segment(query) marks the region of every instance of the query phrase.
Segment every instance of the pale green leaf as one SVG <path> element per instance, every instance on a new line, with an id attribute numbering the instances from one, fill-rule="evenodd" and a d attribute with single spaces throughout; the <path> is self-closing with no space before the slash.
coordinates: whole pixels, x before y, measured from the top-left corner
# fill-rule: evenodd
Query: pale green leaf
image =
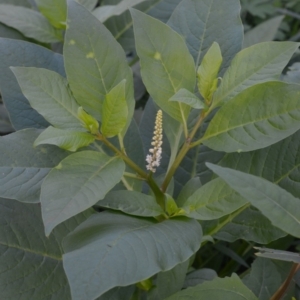
<path id="1" fill-rule="evenodd" d="M 201 220 L 208 220 L 217 219 L 225 215 L 229 214 L 238 209 L 247 203 L 245 199 L 238 194 L 221 179 L 217 178 L 204 185 L 197 190 L 182 204 L 182 208 L 188 212 L 186 215 L 193 218 Z"/>
<path id="2" fill-rule="evenodd" d="M 102 122 L 101 131 L 104 136 L 108 137 L 112 137 L 120 133 L 126 125 L 128 113 L 128 109 L 125 97 L 126 80 L 122 80 L 120 83 L 113 88 L 106 94 L 102 109 Z"/>
<path id="3" fill-rule="evenodd" d="M 21 32 L 25 36 L 46 43 L 53 43 L 62 41 L 62 33 L 58 30 L 53 27 L 44 16 L 37 12 L 31 9 L 23 7 L 6 4 L 0 4 L 0 22 Z"/>
<path id="4" fill-rule="evenodd" d="M 165 213 L 160 206 L 156 202 L 154 197 L 134 191 L 114 191 L 107 194 L 104 200 L 99 201 L 98 204 L 100 206 L 116 210 L 119 210 L 131 215 L 141 216 L 148 217 L 155 217 Z"/>
<path id="5" fill-rule="evenodd" d="M 275 38 L 275 36 L 284 17 L 285 16 L 281 15 L 266 20 L 253 28 L 246 32 L 244 38 L 243 48 L 246 48 L 258 43 L 264 42 L 271 41 Z"/>
<path id="6" fill-rule="evenodd" d="M 194 91 L 195 79 L 195 68 L 193 60 L 182 37 L 168 26 L 164 24 L 160 21 L 134 9 L 130 9 L 134 22 L 134 29 L 137 53 L 140 59 L 141 69 L 141 74 L 148 91 L 158 106 L 172 117 L 180 122 L 184 122 L 189 112 L 189 107 L 184 104 L 167 101 L 182 88 L 184 88 L 190 91 Z M 174 45 L 176 45 L 176 51 L 174 51 Z"/>
<path id="7" fill-rule="evenodd" d="M 108 212 L 104 212 L 93 216 L 77 228 L 72 234 L 68 235 L 64 241 L 65 254 L 63 258 L 64 267 L 71 287 L 72 300 L 93 300 L 115 286 L 126 286 L 146 279 L 161 271 L 167 271 L 190 258 L 199 248 L 202 234 L 200 225 L 197 221 L 185 218 L 175 218 L 158 223 L 151 218 L 140 218 Z M 89 281 L 84 280 L 89 277 Z"/>
<path id="8" fill-rule="evenodd" d="M 75 98 L 78 102 L 86 111 L 97 119 L 101 121 L 102 107 L 106 95 L 118 84 L 123 80 L 126 79 L 125 93 L 125 97 L 128 108 L 128 114 L 127 123 L 122 133 L 126 130 L 130 123 L 133 114 L 135 103 L 133 93 L 133 81 L 131 69 L 128 65 L 123 49 L 100 21 L 87 10 L 79 4 L 74 1 L 68 1 L 68 23 L 65 37 L 64 50 L 64 60 L 68 81 L 73 94 Z"/>
<path id="9" fill-rule="evenodd" d="M 74 99 L 69 89 L 67 80 L 55 72 L 46 69 L 36 68 L 13 67 L 12 70 L 15 75 L 23 93 L 26 97 L 33 108 L 39 112 L 46 120 L 56 127 L 63 129 L 76 129 L 80 131 L 84 131 L 80 121 L 77 115 L 78 105 Z"/>
<path id="10" fill-rule="evenodd" d="M 175 101 L 187 104 L 189 106 L 196 109 L 203 109 L 205 106 L 205 104 L 193 93 L 183 88 L 184 89 L 181 89 L 174 95 L 168 100 L 171 101 Z"/>
<path id="11" fill-rule="evenodd" d="M 198 84 L 198 88 L 200 93 L 206 101 L 211 101 L 213 94 L 217 88 L 219 70 L 221 66 L 223 60 L 221 51 L 220 47 L 218 43 L 214 42 L 208 50 L 204 56 L 198 69 L 197 70 Z"/>
<path id="12" fill-rule="evenodd" d="M 42 132 L 34 142 L 34 147 L 43 144 L 48 144 L 55 145 L 63 149 L 73 152 L 82 147 L 88 146 L 90 144 L 95 141 L 95 137 L 89 133 L 73 131 L 71 130 L 63 130 L 55 128 L 51 126 Z"/>
<path id="13" fill-rule="evenodd" d="M 300 237 L 300 205 L 299 207 L 300 200 L 278 186 L 262 178 L 258 177 L 231 169 L 221 167 L 211 164 L 207 164 L 210 169 L 219 176 L 229 185 L 263 213 L 271 222 L 276 227 L 296 237 Z M 282 220 L 286 220 L 283 223 Z"/>
<path id="14" fill-rule="evenodd" d="M 0 289 L 0 298 L 4 300 L 27 300 L 56 299 L 71 300 L 70 288 L 63 268 L 62 257 L 63 252 L 61 243 L 63 238 L 91 215 L 92 211 L 86 211 L 62 224 L 55 229 L 50 237 L 45 237 L 43 230 L 43 226 L 40 209 L 39 205 L 19 203 L 18 201 L 3 199 L 0 198 L 0 263 L 1 267 L 0 280 L 1 287 L 6 287 Z"/>
<path id="15" fill-rule="evenodd" d="M 34 140 L 37 138 L 41 131 L 36 129 L 25 129 L 0 138 L 0 197 L 15 199 L 22 202 L 36 203 L 40 201 L 40 190 L 42 182 L 51 169 L 57 165 L 60 161 L 66 157 L 69 153 L 51 145 L 44 145 L 40 147 L 34 148 L 33 145 Z"/>
<path id="16" fill-rule="evenodd" d="M 92 206 L 99 200 L 103 199 L 107 193 L 119 182 L 123 174 L 125 167 L 124 161 L 116 157 L 110 157 L 103 153 L 92 151 L 83 151 L 70 155 L 59 163 L 59 165 L 52 169 L 42 184 L 41 194 L 42 214 L 46 235 L 49 235 L 53 228 L 62 222 Z"/>
<path id="17" fill-rule="evenodd" d="M 295 84 L 288 84 L 281 82 L 269 82 L 256 85 L 251 87 L 239 94 L 233 99 L 224 105 L 220 109 L 213 118 L 208 127 L 202 140 L 205 145 L 217 151 L 234 152 L 250 151 L 266 147 L 275 143 L 283 139 L 297 131 L 300 127 L 300 103 L 299 99 L 300 95 L 300 86 Z"/>
<path id="18" fill-rule="evenodd" d="M 65 29 L 66 26 L 65 26 L 67 11 L 66 1 L 64 0 L 35 0 L 36 3 L 40 12 L 45 16 L 54 27 L 61 29 Z"/>
<path id="19" fill-rule="evenodd" d="M 214 95 L 213 105 L 217 105 L 222 102 L 226 102 L 244 90 L 256 84 L 273 80 L 278 79 L 283 69 L 287 64 L 294 53 L 299 46 L 299 44 L 294 42 L 265 42 L 254 45 L 239 52 L 232 61 L 230 66 L 225 73 L 220 85 Z"/>
<path id="20" fill-rule="evenodd" d="M 181 291 L 172 296 L 167 298 L 166 300 L 175 300 L 198 299 L 202 299 L 225 300 L 258 300 L 254 294 L 244 285 L 237 275 L 233 273 L 232 277 L 219 278 L 215 278 L 215 279 Z"/>

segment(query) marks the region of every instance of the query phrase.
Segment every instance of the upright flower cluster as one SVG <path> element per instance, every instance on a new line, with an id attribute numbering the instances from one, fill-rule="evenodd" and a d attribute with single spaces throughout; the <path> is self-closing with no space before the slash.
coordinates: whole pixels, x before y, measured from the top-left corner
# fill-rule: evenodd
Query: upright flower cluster
<path id="1" fill-rule="evenodd" d="M 150 154 L 147 155 L 146 160 L 148 164 L 146 168 L 154 173 L 156 169 L 160 164 L 161 157 L 162 151 L 161 144 L 162 146 L 162 111 L 158 110 L 156 117 L 155 123 L 155 127 L 151 144 L 153 147 L 149 150 Z"/>

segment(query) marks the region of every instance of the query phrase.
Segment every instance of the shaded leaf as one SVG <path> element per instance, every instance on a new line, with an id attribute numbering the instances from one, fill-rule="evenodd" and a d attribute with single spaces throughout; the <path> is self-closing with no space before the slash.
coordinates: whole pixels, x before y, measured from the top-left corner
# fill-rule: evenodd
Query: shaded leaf
<path id="1" fill-rule="evenodd" d="M 98 1 L 99 0 L 74 0 L 83 6 L 87 9 L 91 11 L 94 9 Z"/>
<path id="2" fill-rule="evenodd" d="M 182 207 L 189 197 L 201 187 L 201 183 L 199 179 L 199 177 L 195 177 L 191 179 L 183 186 L 176 200 L 177 205 L 180 207 Z"/>
<path id="3" fill-rule="evenodd" d="M 115 286 L 126 286 L 144 280 L 161 271 L 171 270 L 177 264 L 185 261 L 195 253 L 199 248 L 201 237 L 201 228 L 197 221 L 184 218 L 175 218 L 158 223 L 151 219 L 139 218 L 118 214 L 104 212 L 91 217 L 64 240 L 64 248 L 66 253 L 63 259 L 66 272 L 70 285 L 73 300 L 94 299 Z M 89 282 L 82 279 L 89 278 Z M 91 232 L 87 236 L 86 232 Z M 126 276 L 123 274 L 131 274 Z"/>
<path id="4" fill-rule="evenodd" d="M 199 284 L 201 284 L 206 281 L 210 281 L 216 278 L 217 276 L 216 270 L 204 268 L 203 269 L 199 269 L 191 272 L 187 274 L 183 287 L 184 288 L 186 288 L 198 285 Z"/>
<path id="5" fill-rule="evenodd" d="M 103 199 L 107 192 L 113 188 L 120 180 L 123 174 L 125 167 L 124 162 L 120 159 L 116 157 L 110 157 L 103 153 L 92 151 L 83 151 L 70 155 L 59 163 L 47 176 L 42 185 L 41 195 L 42 213 L 46 235 L 49 235 L 53 228 L 62 222 L 92 206 L 99 200 Z"/>
<path id="6" fill-rule="evenodd" d="M 193 108 L 197 109 L 201 109 L 205 107 L 205 104 L 193 93 L 185 89 L 180 89 L 177 93 L 170 98 L 169 101 L 175 101 L 187 104 L 188 105 Z"/>
<path id="7" fill-rule="evenodd" d="M 259 247 L 255 247 L 256 250 L 259 250 L 259 252 L 255 253 L 257 256 L 265 258 L 274 259 L 285 261 L 287 261 L 297 263 L 299 264 L 300 262 L 300 254 L 287 251 L 278 250 L 274 249 L 264 248 Z"/>

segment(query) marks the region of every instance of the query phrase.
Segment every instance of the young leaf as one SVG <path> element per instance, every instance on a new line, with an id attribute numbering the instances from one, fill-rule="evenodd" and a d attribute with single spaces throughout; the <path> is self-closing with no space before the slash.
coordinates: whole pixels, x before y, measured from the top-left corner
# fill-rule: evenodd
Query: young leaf
<path id="1" fill-rule="evenodd" d="M 299 85 L 280 82 L 269 82 L 267 83 L 259 84 L 249 88 L 224 105 L 220 109 L 213 118 L 208 127 L 202 140 L 205 145 L 217 151 L 233 152 L 250 151 L 266 147 L 283 139 L 297 131 L 300 127 L 300 100 L 299 102 L 300 89 Z"/>
<path id="2" fill-rule="evenodd" d="M 119 134 L 122 131 L 126 124 L 128 115 L 128 109 L 125 97 L 125 92 L 126 80 L 122 80 L 122 81 L 108 92 L 105 97 L 102 108 L 102 122 L 101 131 L 104 136 L 108 137 L 112 137 Z"/>
<path id="3" fill-rule="evenodd" d="M 83 108 L 81 107 L 79 107 L 77 111 L 77 115 L 81 122 L 84 128 L 86 129 L 93 134 L 97 134 L 99 129 L 99 124 L 97 120 L 93 117 L 85 112 Z"/>
<path id="4" fill-rule="evenodd" d="M 1 222 L 0 231 L 0 262 L 1 268 L 0 279 L 1 285 L 6 287 L 0 289 L 0 299 L 21 299 L 20 294 L 23 299 L 37 300 L 46 299 L 58 299 L 71 300 L 70 288 L 63 268 L 62 259 L 63 250 L 61 246 L 62 240 L 66 235 L 74 230 L 79 224 L 87 219 L 91 215 L 91 211 L 87 211 L 69 220 L 55 229 L 50 237 L 46 238 L 43 231 L 43 227 L 39 205 L 19 203 L 19 202 L 0 198 L 0 218 Z"/>
<path id="5" fill-rule="evenodd" d="M 145 14 L 134 9 L 131 9 L 134 27 L 137 53 L 140 59 L 142 78 L 150 94 L 159 107 L 175 119 L 184 123 L 189 111 L 189 107 L 184 104 L 167 101 L 182 88 L 184 88 L 190 91 L 194 91 L 195 79 L 195 68 L 193 60 L 188 50 L 182 37 L 168 26 L 157 20 Z M 173 50 L 176 46 L 176 51 Z"/>
<path id="6" fill-rule="evenodd" d="M 247 201 L 235 192 L 235 190 L 229 187 L 224 181 L 219 178 L 217 178 L 204 185 L 197 190 L 182 204 L 182 208 L 188 212 L 187 216 L 200 220 L 208 220 L 217 219 L 225 215 L 229 214 L 238 209 L 247 203 Z"/>
<path id="7" fill-rule="evenodd" d="M 75 98 L 78 102 L 86 111 L 97 119 L 101 120 L 103 102 L 107 94 L 118 84 L 124 79 L 126 80 L 125 93 L 125 97 L 128 109 L 128 113 L 127 124 L 123 131 L 129 126 L 134 109 L 135 103 L 133 95 L 133 82 L 132 73 L 126 59 L 124 51 L 111 34 L 100 21 L 87 10 L 75 1 L 68 0 L 68 24 L 65 37 L 64 50 L 64 59 L 67 76 L 70 87 Z"/>
<path id="8" fill-rule="evenodd" d="M 44 15 L 55 28 L 61 29 L 65 29 L 66 25 L 65 26 L 67 12 L 66 1 L 64 0 L 35 0 L 36 3 L 40 12 Z"/>
<path id="9" fill-rule="evenodd" d="M 97 203 L 99 206 L 122 211 L 128 214 L 132 215 L 148 217 L 155 217 L 165 213 L 160 206 L 156 203 L 155 199 L 151 196 L 134 191 L 114 191 L 109 193 L 108 193 L 104 200 L 102 200 Z"/>
<path id="10" fill-rule="evenodd" d="M 72 300 L 90 300 L 95 299 L 110 289 L 116 286 L 126 286 L 146 279 L 161 271 L 167 271 L 190 258 L 199 248 L 202 234 L 200 225 L 197 221 L 185 218 L 175 218 L 158 223 L 151 218 L 139 218 L 108 212 L 104 212 L 91 217 L 65 238 L 64 243 L 65 254 L 63 258 L 63 263 L 71 288 Z M 85 233 L 92 232 L 91 236 Z M 83 280 L 89 277 L 89 281 Z"/>
<path id="11" fill-rule="evenodd" d="M 33 147 L 33 143 L 40 133 L 40 131 L 35 129 L 25 129 L 0 138 L 0 197 L 14 199 L 23 202 L 35 203 L 40 201 L 40 190 L 42 182 L 51 169 L 57 165 L 64 158 L 69 155 L 69 153 L 51 145 L 46 145 L 36 148 Z"/>
<path id="12" fill-rule="evenodd" d="M 49 126 L 49 123 L 31 107 L 28 101 L 22 93 L 16 78 L 9 67 L 14 66 L 21 66 L 30 67 L 45 68 L 56 72 L 63 76 L 65 76 L 62 55 L 53 52 L 43 47 L 27 42 L 0 38 L 0 87 L 2 98 L 8 111 L 9 111 L 11 121 L 15 129 L 19 130 L 27 128 L 45 128 Z"/>
<path id="13" fill-rule="evenodd" d="M 39 13 L 31 9 L 23 7 L 6 4 L 0 4 L 0 22 L 1 22 L 8 26 L 16 29 L 21 32 L 25 36 L 46 43 L 53 43 L 62 41 L 62 33 L 51 26 L 47 19 Z"/>
<path id="14" fill-rule="evenodd" d="M 123 174 L 125 167 L 124 161 L 116 157 L 110 157 L 103 153 L 92 151 L 83 151 L 71 155 L 61 161 L 59 165 L 52 169 L 44 181 L 42 185 L 41 195 L 42 213 L 46 236 L 48 236 L 54 227 L 62 222 L 94 205 L 97 201 L 103 199 L 108 191 L 112 189 L 120 180 Z"/>
<path id="15" fill-rule="evenodd" d="M 35 68 L 13 67 L 12 70 L 15 75 L 24 95 L 25 95 L 32 107 L 45 117 L 46 120 L 56 127 L 63 129 L 75 129 L 79 131 L 84 131 L 77 115 L 78 105 L 74 99 L 69 89 L 67 80 L 58 74 L 52 71 L 44 69 Z"/>
<path id="16" fill-rule="evenodd" d="M 208 299 L 237 300 L 258 300 L 254 294 L 245 286 L 237 275 L 234 272 L 231 277 L 219 278 L 215 278 L 215 279 L 181 291 L 166 299 L 167 300 L 173 300 L 196 299 Z"/>
<path id="17" fill-rule="evenodd" d="M 218 43 L 214 42 L 205 55 L 197 71 L 198 83 L 198 88 L 200 93 L 207 102 L 210 102 L 214 93 L 217 88 L 219 70 L 221 66 L 223 60 L 221 50 Z"/>
<path id="18" fill-rule="evenodd" d="M 82 147 L 88 146 L 90 144 L 95 141 L 95 137 L 89 133 L 84 132 L 80 132 L 69 130 L 65 130 L 57 129 L 51 126 L 42 132 L 34 142 L 34 147 L 43 144 L 48 144 L 55 145 L 63 149 L 73 152 Z"/>
<path id="19" fill-rule="evenodd" d="M 254 206 L 258 208 L 271 222 L 275 226 L 288 233 L 296 237 L 300 237 L 300 210 L 299 206 L 300 200 L 296 198 L 283 189 L 272 183 L 262 178 L 240 172 L 232 169 L 224 168 L 211 164 L 206 165 L 217 174 L 235 190 L 245 198 Z M 287 222 L 282 222 L 282 220 L 287 220 Z"/>
<path id="20" fill-rule="evenodd" d="M 197 69 L 200 64 L 204 55 L 213 42 L 217 42 L 220 46 L 223 57 L 223 65 L 220 72 L 222 75 L 227 68 L 235 54 L 241 50 L 243 39 L 243 27 L 240 16 L 240 12 L 241 8 L 239 0 L 208 0 L 204 1 L 192 0 L 182 0 L 176 8 L 168 21 L 168 25 L 184 37 L 190 52 L 194 59 L 196 67 Z"/>
<path id="21" fill-rule="evenodd" d="M 256 84 L 273 80 L 278 79 L 283 69 L 287 64 L 294 53 L 299 46 L 299 43 L 291 42 L 265 42 L 254 45 L 239 52 L 232 61 L 230 66 L 227 70 L 218 89 L 215 93 L 213 103 L 214 105 L 218 105 L 219 103 L 228 101 L 244 90 Z"/>
<path id="22" fill-rule="evenodd" d="M 206 105 L 193 93 L 185 89 L 180 89 L 177 93 L 170 98 L 169 101 L 175 101 L 187 104 L 188 105 L 193 108 L 198 109 L 202 109 L 206 107 Z"/>

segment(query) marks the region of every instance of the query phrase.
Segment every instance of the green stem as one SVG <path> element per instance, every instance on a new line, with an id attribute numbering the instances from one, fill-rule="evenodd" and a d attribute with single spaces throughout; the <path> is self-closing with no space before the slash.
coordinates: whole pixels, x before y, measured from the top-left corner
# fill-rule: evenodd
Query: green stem
<path id="1" fill-rule="evenodd" d="M 123 175 L 121 180 L 124 185 L 125 186 L 127 190 L 132 191 L 133 191 L 133 189 L 128 182 L 124 176 Z"/>
<path id="2" fill-rule="evenodd" d="M 128 172 L 124 172 L 123 176 L 124 175 L 126 177 L 135 179 L 140 180 L 145 180 L 145 179 L 139 176 L 138 176 L 135 174 Z"/>

